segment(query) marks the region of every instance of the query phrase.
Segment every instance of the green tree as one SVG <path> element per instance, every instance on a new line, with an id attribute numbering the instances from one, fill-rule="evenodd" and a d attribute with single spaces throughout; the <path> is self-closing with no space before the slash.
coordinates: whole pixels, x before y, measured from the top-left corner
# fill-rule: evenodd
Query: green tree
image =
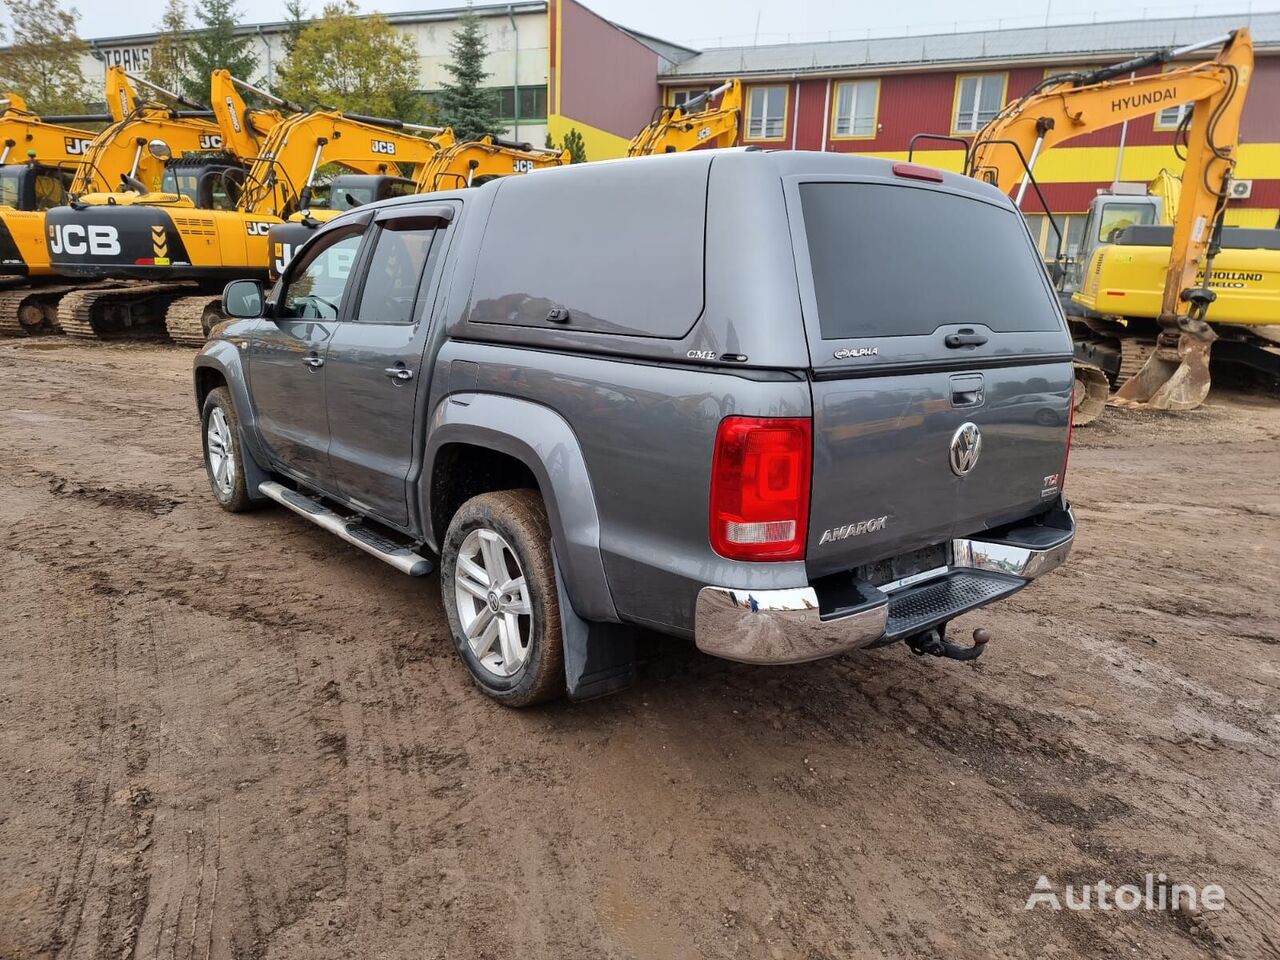
<path id="1" fill-rule="evenodd" d="M 339 110 L 416 122 L 422 119 L 424 103 L 416 91 L 419 57 L 413 40 L 393 27 L 380 13 L 362 17 L 354 0 L 344 0 L 326 5 L 322 15 L 301 30 L 286 61 L 279 67 L 277 87 L 282 96 L 303 103 L 321 103 Z"/>
<path id="2" fill-rule="evenodd" d="M 499 121 L 497 97 L 493 91 L 483 88 L 482 83 L 491 75 L 483 68 L 487 52 L 487 43 L 479 18 L 470 9 L 460 20 L 460 27 L 453 35 L 450 45 L 451 61 L 443 66 L 453 79 L 453 83 L 444 83 L 436 100 L 440 124 L 452 127 L 458 139 L 474 139 L 487 134 L 500 137 L 506 131 Z"/>
<path id="3" fill-rule="evenodd" d="M 80 60 L 88 51 L 88 45 L 79 38 L 77 30 L 78 12 L 74 7 L 64 8 L 58 0 L 5 0 L 11 21 L 12 36 L 10 46 L 0 52 L 0 89 L 12 89 L 25 97 L 30 108 L 39 113 L 83 113 L 90 98 Z"/>
<path id="4" fill-rule="evenodd" d="M 285 9 L 287 15 L 285 33 L 282 43 L 286 58 L 292 54 L 310 19 L 306 5 L 302 0 L 286 0 Z"/>
<path id="5" fill-rule="evenodd" d="M 191 37 L 188 53 L 188 73 L 183 79 L 183 93 L 192 100 L 203 102 L 208 100 L 210 76 L 215 69 L 225 68 L 234 76 L 243 80 L 251 80 L 258 61 L 251 48 L 253 40 L 249 35 L 237 36 L 235 30 L 239 14 L 234 0 L 200 0 L 195 14 L 203 27 Z"/>
<path id="6" fill-rule="evenodd" d="M 570 128 L 563 138 L 561 148 L 569 150 L 571 163 L 582 163 L 587 162 L 587 156 L 584 138 L 576 128 Z"/>
<path id="7" fill-rule="evenodd" d="M 189 71 L 188 50 L 190 44 L 188 14 L 186 0 L 168 0 L 161 22 L 158 27 L 158 37 L 152 48 L 147 77 L 151 82 L 171 91 L 178 91 L 183 85 Z"/>

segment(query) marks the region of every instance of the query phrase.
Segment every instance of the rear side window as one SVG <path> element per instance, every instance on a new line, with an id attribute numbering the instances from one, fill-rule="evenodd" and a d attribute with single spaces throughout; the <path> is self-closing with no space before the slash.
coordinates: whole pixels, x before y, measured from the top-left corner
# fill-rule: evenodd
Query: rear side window
<path id="1" fill-rule="evenodd" d="M 983 324 L 997 332 L 1060 330 L 1060 322 L 1043 277 L 1043 267 L 1016 211 L 943 191 L 865 183 L 803 183 L 799 188 L 822 338 L 827 340 L 929 334 L 944 324 Z"/>
<path id="2" fill-rule="evenodd" d="M 440 220 L 416 218 L 401 218 L 384 223 L 379 232 L 364 283 L 360 304 L 355 317 L 356 322 L 405 324 L 412 321 L 418 289 Z"/>
<path id="3" fill-rule="evenodd" d="M 547 171 L 503 179 L 488 221 L 478 261 L 469 322 L 541 327 L 561 331 L 678 338 L 688 333 L 702 311 L 707 175 L 709 166 L 659 160 L 601 164 L 599 168 L 580 167 L 571 172 Z M 564 310 L 560 322 L 548 321 L 549 312 Z"/>

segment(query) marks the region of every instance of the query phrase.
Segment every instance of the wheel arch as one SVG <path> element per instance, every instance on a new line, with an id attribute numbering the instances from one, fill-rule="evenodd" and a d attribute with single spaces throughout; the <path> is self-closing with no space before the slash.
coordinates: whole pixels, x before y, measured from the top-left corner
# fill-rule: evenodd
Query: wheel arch
<path id="1" fill-rule="evenodd" d="M 564 576 L 566 591 L 575 611 L 585 620 L 618 622 L 607 581 L 600 549 L 600 520 L 583 452 L 568 422 L 549 407 L 519 398 L 477 393 L 452 395 L 440 403 L 432 415 L 428 432 L 421 492 L 426 541 L 437 550 L 454 512 L 467 499 L 479 493 L 515 487 L 533 487 L 543 498 L 552 530 L 558 566 Z"/>

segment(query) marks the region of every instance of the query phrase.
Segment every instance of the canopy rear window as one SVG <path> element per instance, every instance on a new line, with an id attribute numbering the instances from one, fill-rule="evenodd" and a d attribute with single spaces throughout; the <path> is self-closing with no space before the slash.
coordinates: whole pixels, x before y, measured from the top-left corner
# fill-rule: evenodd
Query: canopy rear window
<path id="1" fill-rule="evenodd" d="M 939 190 L 867 183 L 813 182 L 799 187 L 821 332 L 823 340 L 932 334 L 940 325 L 981 323 L 996 332 L 1051 331 L 1062 328 L 1041 264 L 1020 217 L 1013 210 Z"/>

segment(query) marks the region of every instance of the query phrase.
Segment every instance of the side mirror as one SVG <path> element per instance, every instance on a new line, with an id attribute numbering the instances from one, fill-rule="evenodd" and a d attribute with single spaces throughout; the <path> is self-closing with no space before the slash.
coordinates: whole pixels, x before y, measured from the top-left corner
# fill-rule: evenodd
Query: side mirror
<path id="1" fill-rule="evenodd" d="M 262 282 L 255 280 L 236 280 L 228 283 L 224 289 L 222 300 L 222 309 L 227 316 L 242 319 L 250 319 L 262 317 L 265 299 Z"/>
<path id="2" fill-rule="evenodd" d="M 173 157 L 172 150 L 169 144 L 165 141 L 161 139 L 153 139 L 148 144 L 148 149 L 152 156 L 157 159 L 165 162 Z"/>

